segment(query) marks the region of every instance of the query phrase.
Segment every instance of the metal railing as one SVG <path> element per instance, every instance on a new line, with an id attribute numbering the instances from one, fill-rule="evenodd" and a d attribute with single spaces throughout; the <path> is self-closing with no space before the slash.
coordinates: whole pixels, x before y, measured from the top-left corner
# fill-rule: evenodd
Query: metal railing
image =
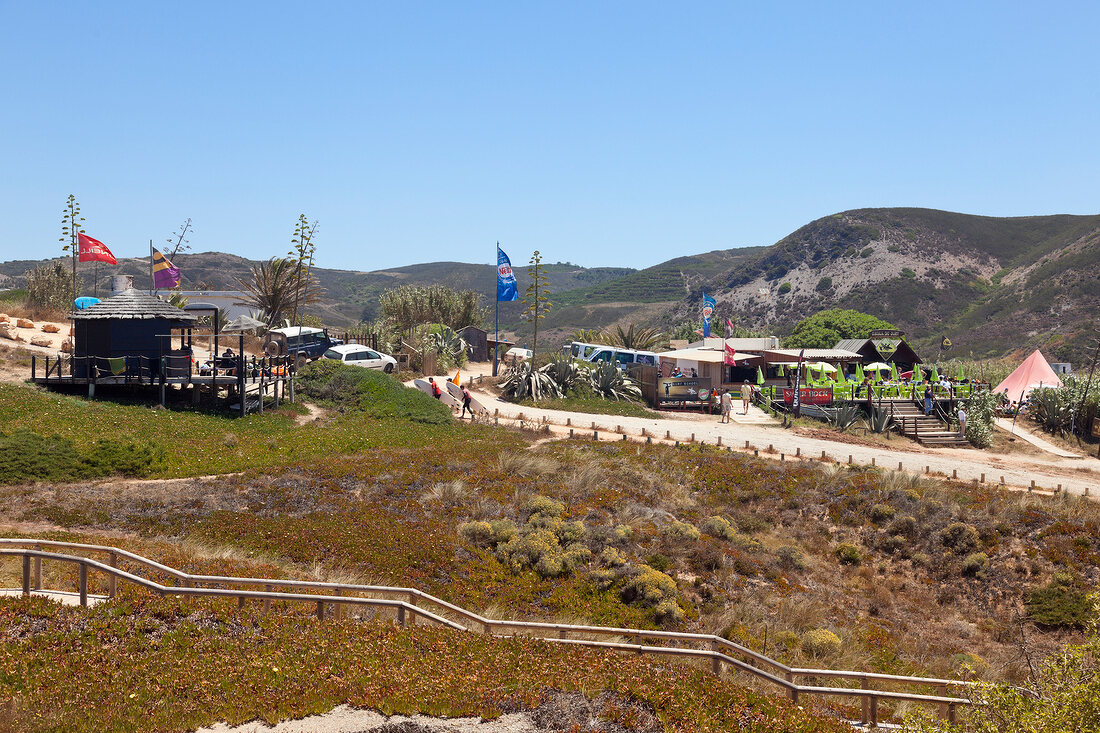
<path id="1" fill-rule="evenodd" d="M 115 596 L 119 578 L 163 596 L 236 598 L 242 608 L 248 599 L 262 601 L 266 610 L 272 601 L 314 604 L 317 619 L 324 620 L 326 605 L 333 605 L 335 617 L 342 616 L 344 605 L 394 609 L 399 624 L 415 624 L 418 618 L 458 631 L 480 630 L 485 634 L 507 637 L 526 633 L 547 642 L 634 653 L 704 661 L 709 659 L 713 673 L 720 675 L 724 664 L 778 687 L 795 703 L 805 695 L 856 698 L 862 702 L 862 723 L 878 726 L 880 702 L 911 702 L 936 705 L 947 720 L 954 722 L 958 707 L 971 705 L 969 698 L 946 695 L 949 688 L 965 688 L 974 682 L 854 671 L 792 667 L 717 635 L 668 631 L 490 619 L 413 588 L 262 578 L 197 575 L 175 569 L 131 552 L 114 547 L 47 540 L 0 538 L 0 556 L 22 557 L 22 594 L 42 591 L 42 560 L 78 565 L 80 604 L 87 606 L 89 573 L 94 570 L 108 576 L 108 597 Z M 119 568 L 122 559 L 173 578 L 181 584 L 170 587 Z M 799 678 L 826 678 L 857 681 L 860 687 L 831 687 L 798 683 Z M 935 688 L 936 695 L 875 688 L 874 682 Z M 78 555 L 48 552 L 43 547 L 107 555 L 106 563 Z M 642 640 L 685 643 L 703 647 L 645 645 Z M 263 591 L 244 588 L 204 587 L 213 586 L 263 586 Z M 370 593 L 384 598 L 363 597 L 349 593 Z M 613 638 L 607 642 L 578 636 Z M 463 624 L 446 617 L 444 613 L 460 618 Z M 438 608 L 438 614 L 423 606 Z"/>

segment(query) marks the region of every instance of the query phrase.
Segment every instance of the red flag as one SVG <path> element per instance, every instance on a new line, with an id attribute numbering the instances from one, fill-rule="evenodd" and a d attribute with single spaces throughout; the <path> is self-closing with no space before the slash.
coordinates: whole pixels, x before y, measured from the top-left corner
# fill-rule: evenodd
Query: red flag
<path id="1" fill-rule="evenodd" d="M 116 259 L 106 245 L 101 242 L 82 233 L 78 233 L 78 242 L 79 254 L 78 261 L 82 262 L 91 261 L 100 261 L 113 265 L 117 264 Z"/>
<path id="2" fill-rule="evenodd" d="M 724 365 L 736 365 L 736 353 L 734 348 L 726 342 L 724 349 Z"/>
<path id="3" fill-rule="evenodd" d="M 726 320 L 726 324 L 730 334 L 732 334 L 735 329 L 735 327 L 731 320 L 728 317 Z"/>

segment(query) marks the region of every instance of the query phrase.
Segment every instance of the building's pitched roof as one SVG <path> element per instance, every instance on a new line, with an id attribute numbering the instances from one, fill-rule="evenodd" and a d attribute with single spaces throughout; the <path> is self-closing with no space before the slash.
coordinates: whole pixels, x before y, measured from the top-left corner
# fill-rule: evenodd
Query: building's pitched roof
<path id="1" fill-rule="evenodd" d="M 123 291 L 83 310 L 75 311 L 72 316 L 73 320 L 158 319 L 186 322 L 196 322 L 198 318 L 197 314 L 187 312 L 145 292 L 131 288 Z"/>
<path id="2" fill-rule="evenodd" d="M 840 350 L 845 350 L 855 352 L 859 352 L 870 339 L 865 338 L 861 339 L 845 339 L 838 341 L 834 348 Z"/>

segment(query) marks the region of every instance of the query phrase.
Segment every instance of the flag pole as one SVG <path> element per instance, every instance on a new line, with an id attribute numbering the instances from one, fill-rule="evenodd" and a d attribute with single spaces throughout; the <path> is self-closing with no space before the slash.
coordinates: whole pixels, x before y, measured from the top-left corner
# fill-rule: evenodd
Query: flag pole
<path id="1" fill-rule="evenodd" d="M 155 285 L 153 267 L 153 244 L 152 239 L 149 240 L 150 252 L 150 260 L 149 265 L 151 282 L 150 283 L 150 295 L 155 295 Z"/>
<path id="2" fill-rule="evenodd" d="M 495 298 L 494 346 L 493 365 L 492 373 L 495 378 L 498 374 L 499 333 L 499 291 Z M 499 279 L 499 253 L 497 269 Z M 499 251 L 499 240 L 496 245 Z"/>

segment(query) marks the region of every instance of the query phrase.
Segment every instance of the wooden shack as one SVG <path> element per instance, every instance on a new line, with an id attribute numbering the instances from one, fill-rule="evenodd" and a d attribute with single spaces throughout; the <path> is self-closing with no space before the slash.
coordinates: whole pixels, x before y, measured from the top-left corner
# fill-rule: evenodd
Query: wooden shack
<path id="1" fill-rule="evenodd" d="M 163 357 L 172 356 L 170 334 L 175 330 L 192 328 L 199 317 L 144 292 L 129 288 L 72 315 L 74 340 L 72 371 L 74 377 L 97 376 L 90 372 L 96 370 L 123 368 L 130 373 L 138 370 L 144 374 L 160 375 Z M 126 359 L 125 364 L 118 363 L 117 359 Z"/>

